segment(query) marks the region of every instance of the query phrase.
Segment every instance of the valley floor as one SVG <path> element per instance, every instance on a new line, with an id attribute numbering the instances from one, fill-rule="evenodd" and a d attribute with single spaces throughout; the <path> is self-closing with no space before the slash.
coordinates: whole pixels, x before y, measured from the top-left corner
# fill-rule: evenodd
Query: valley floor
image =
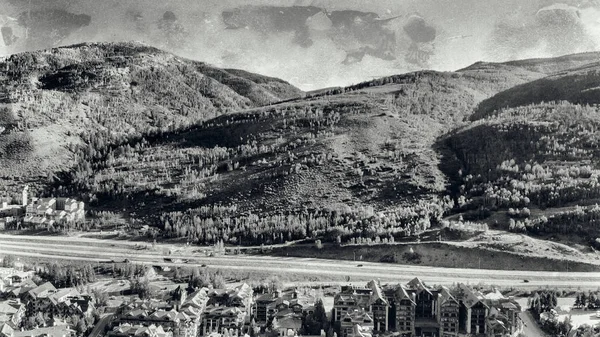
<path id="1" fill-rule="evenodd" d="M 0 239 L 0 254 L 9 254 L 36 261 L 51 260 L 91 261 L 99 263 L 113 261 L 122 262 L 126 259 L 130 262 L 157 266 L 182 267 L 207 266 L 213 268 L 234 271 L 239 271 L 240 275 L 258 270 L 265 273 L 284 275 L 286 279 L 293 281 L 309 280 L 336 281 L 363 281 L 377 278 L 384 282 L 405 282 L 416 276 L 431 284 L 444 284 L 449 285 L 459 282 L 474 284 L 482 283 L 505 287 L 515 287 L 530 289 L 549 286 L 567 289 L 596 289 L 600 281 L 600 272 L 571 272 L 566 272 L 523 270 L 500 270 L 492 269 L 497 265 L 490 261 L 483 261 L 482 269 L 449 268 L 387 263 L 346 261 L 317 258 L 252 255 L 209 256 L 209 250 L 194 246 L 166 244 L 143 244 L 113 240 L 105 240 L 82 238 L 29 236 L 21 235 L 16 236 L 1 234 Z M 474 256 L 478 255 L 477 251 L 471 251 Z"/>

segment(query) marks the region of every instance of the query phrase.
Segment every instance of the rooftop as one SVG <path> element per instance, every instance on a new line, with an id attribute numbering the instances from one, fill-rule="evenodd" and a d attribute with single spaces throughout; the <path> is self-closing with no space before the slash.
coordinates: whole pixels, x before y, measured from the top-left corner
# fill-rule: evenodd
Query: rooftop
<path id="1" fill-rule="evenodd" d="M 29 291 L 29 294 L 36 298 L 41 295 L 45 292 L 56 292 L 57 290 L 52 283 L 48 282 L 45 283 Z"/>

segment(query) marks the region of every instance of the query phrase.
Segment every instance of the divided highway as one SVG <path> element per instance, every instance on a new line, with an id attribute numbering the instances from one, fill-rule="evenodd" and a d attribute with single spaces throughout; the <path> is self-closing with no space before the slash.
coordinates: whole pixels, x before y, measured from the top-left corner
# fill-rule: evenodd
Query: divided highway
<path id="1" fill-rule="evenodd" d="M 171 244 L 157 244 L 155 248 L 139 250 L 135 248 L 136 243 L 119 241 L 83 238 L 27 236 L 20 235 L 16 236 L 0 234 L 0 255 L 9 254 L 23 257 L 97 262 L 120 261 L 127 259 L 133 263 L 167 266 L 200 266 L 205 265 L 215 268 L 244 271 L 252 271 L 321 276 L 340 281 L 350 277 L 350 281 L 362 281 L 372 279 L 379 279 L 383 282 L 405 282 L 417 276 L 431 284 L 450 284 L 460 282 L 473 284 L 484 283 L 507 287 L 534 288 L 547 286 L 565 288 L 597 289 L 600 284 L 600 273 L 578 273 L 473 269 L 444 268 L 365 262 L 343 261 L 305 258 L 244 255 L 234 255 L 209 257 L 204 254 L 193 251 L 193 247 L 184 248 Z M 176 254 L 169 255 L 162 252 L 178 250 Z"/>

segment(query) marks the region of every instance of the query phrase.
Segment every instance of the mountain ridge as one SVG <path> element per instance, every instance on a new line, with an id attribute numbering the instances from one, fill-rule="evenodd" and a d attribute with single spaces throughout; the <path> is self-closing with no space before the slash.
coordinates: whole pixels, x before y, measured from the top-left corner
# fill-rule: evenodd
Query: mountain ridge
<path id="1" fill-rule="evenodd" d="M 300 90 L 283 81 L 257 75 L 250 76 L 246 73 L 232 74 L 200 62 L 186 60 L 152 47 L 137 43 L 87 43 L 41 51 L 11 55 L 0 61 L 0 109 L 4 118 L 0 123 L 5 129 L 1 137 L 16 137 L 32 143 L 29 163 L 22 155 L 17 162 L 5 156 L 2 175 L 6 177 L 18 177 L 21 170 L 27 170 L 31 175 L 38 169 L 43 176 L 60 168 L 65 168 L 76 160 L 74 149 L 84 144 L 95 133 L 103 133 L 104 141 L 112 142 L 149 132 L 157 132 L 192 124 L 217 115 L 253 106 L 258 106 L 303 95 Z M 259 79 L 261 83 L 254 83 L 250 79 Z"/>
<path id="2" fill-rule="evenodd" d="M 126 48 L 119 57 L 104 58 L 106 63 L 93 63 L 99 58 L 89 57 L 86 62 L 66 62 L 49 68 L 44 52 L 29 55 L 33 63 L 0 63 L 0 80 L 12 75 L 10 65 L 23 73 L 13 87 L 3 81 L 1 91 L 14 101 L 11 109 L 0 110 L 9 131 L 0 135 L 9 146 L 0 147 L 10 155 L 24 141 L 10 138 L 19 132 L 39 140 L 50 132 L 48 126 L 62 125 L 65 136 L 70 131 L 73 145 L 59 144 L 71 156 L 62 162 L 70 164 L 48 169 L 48 176 L 28 176 L 29 172 L 10 182 L 15 188 L 28 179 L 37 180 L 47 195 L 82 195 L 95 211 L 110 211 L 163 228 L 163 235 L 201 243 L 213 243 L 220 238 L 232 244 L 276 243 L 310 237 L 331 241 L 361 237 L 412 236 L 439 224 L 447 217 L 464 214 L 485 222 L 491 218 L 472 214 L 479 204 L 472 202 L 486 183 L 501 186 L 505 181 L 493 179 L 502 161 L 512 159 L 501 154 L 480 171 L 472 170 L 481 159 L 462 155 L 466 151 L 485 158 L 494 150 L 521 146 L 519 137 L 496 144 L 488 136 L 504 132 L 501 128 L 489 134 L 472 132 L 492 118 L 470 122 L 480 104 L 521 86 L 562 76 L 544 74 L 511 64 L 478 63 L 455 72 L 422 71 L 380 78 L 344 88 L 332 88 L 305 96 L 286 82 L 238 70 L 216 69 L 200 62 L 189 62 L 163 52 L 139 57 L 129 70 L 119 66 L 131 61 L 125 57 L 141 46 L 122 44 L 109 46 L 85 45 L 61 52 L 111 54 L 113 49 Z M 480 180 L 489 169 L 491 178 L 472 190 L 469 174 Z M 559 64 L 575 64 L 585 70 L 581 55 L 574 62 L 563 57 Z M 23 118 L 29 110 L 40 120 Z M 508 114 L 523 114 L 519 101 L 517 109 Z M 571 71 L 577 79 L 585 71 Z M 44 143 L 34 143 L 34 153 Z M 98 131 L 84 130 L 92 124 Z M 488 212 L 505 212 L 502 207 Z M 527 66 L 535 70 L 531 59 Z"/>

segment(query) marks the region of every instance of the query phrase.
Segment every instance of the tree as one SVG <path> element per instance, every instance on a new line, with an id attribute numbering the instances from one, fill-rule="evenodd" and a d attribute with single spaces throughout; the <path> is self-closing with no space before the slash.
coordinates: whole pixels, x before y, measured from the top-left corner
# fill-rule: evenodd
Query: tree
<path id="1" fill-rule="evenodd" d="M 198 267 L 195 267 L 192 272 L 192 275 L 190 276 L 190 280 L 188 283 L 188 287 L 191 289 L 195 289 L 203 287 L 208 287 L 211 283 L 211 277 L 207 269 L 205 268 L 204 267 L 201 271 Z"/>
<path id="2" fill-rule="evenodd" d="M 212 277 L 211 282 L 213 286 L 214 289 L 221 289 L 225 288 L 226 284 L 225 280 L 222 274 L 217 272 L 218 273 L 213 274 Z"/>
<path id="3" fill-rule="evenodd" d="M 108 294 L 98 289 L 95 289 L 91 291 L 93 295 L 95 300 L 96 307 L 101 307 L 106 306 L 108 299 Z"/>
<path id="4" fill-rule="evenodd" d="M 590 291 L 588 298 L 588 308 L 591 309 L 595 308 L 595 306 L 597 298 L 595 294 L 591 292 Z"/>
<path id="5" fill-rule="evenodd" d="M 581 301 L 580 303 L 582 307 L 585 307 L 587 304 L 587 298 L 586 294 L 582 292 L 581 295 Z"/>
<path id="6" fill-rule="evenodd" d="M 131 283 L 131 289 L 132 293 L 137 294 L 142 299 L 148 299 L 151 297 L 151 293 L 149 285 L 149 282 L 147 278 L 138 278 L 130 281 Z"/>
<path id="7" fill-rule="evenodd" d="M 328 324 L 326 311 L 324 307 L 323 301 L 319 298 L 315 303 L 315 309 L 313 313 L 306 316 L 303 322 L 302 328 L 305 335 L 320 335 L 321 330 L 328 331 Z"/>
<path id="8" fill-rule="evenodd" d="M 270 276 L 267 280 L 267 286 L 270 293 L 274 293 L 283 289 L 283 284 L 277 275 L 272 275 L 274 276 Z"/>
<path id="9" fill-rule="evenodd" d="M 580 308 L 581 306 L 581 296 L 579 292 L 576 296 L 574 304 L 575 309 L 576 308 Z"/>
<path id="10" fill-rule="evenodd" d="M 563 321 L 559 323 L 558 328 L 559 333 L 566 336 L 572 328 L 573 327 L 570 319 L 569 316 L 566 316 Z"/>
<path id="11" fill-rule="evenodd" d="M 2 267 L 9 268 L 10 268 L 14 267 L 16 260 L 14 256 L 12 255 L 5 255 L 2 260 Z"/>
<path id="12" fill-rule="evenodd" d="M 85 320 L 81 319 L 76 323 L 75 329 L 77 332 L 79 336 L 83 336 L 84 334 L 87 330 L 87 328 Z"/>

